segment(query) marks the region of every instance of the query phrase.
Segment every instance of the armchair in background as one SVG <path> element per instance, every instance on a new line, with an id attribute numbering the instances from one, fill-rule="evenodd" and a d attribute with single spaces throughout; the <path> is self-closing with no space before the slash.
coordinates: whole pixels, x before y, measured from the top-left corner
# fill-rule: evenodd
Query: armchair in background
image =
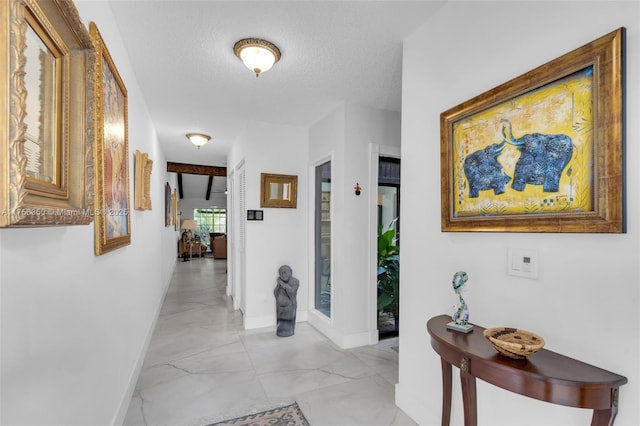
<path id="1" fill-rule="evenodd" d="M 227 259 L 227 238 L 225 234 L 224 234 L 213 237 L 212 248 L 214 258 L 219 259 Z"/>

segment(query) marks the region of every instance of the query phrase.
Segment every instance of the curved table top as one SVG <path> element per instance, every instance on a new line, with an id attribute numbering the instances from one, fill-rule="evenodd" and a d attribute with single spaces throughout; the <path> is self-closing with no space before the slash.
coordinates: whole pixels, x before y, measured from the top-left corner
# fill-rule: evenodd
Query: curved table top
<path id="1" fill-rule="evenodd" d="M 543 348 L 522 361 L 501 356 L 483 335 L 484 328 L 474 324 L 474 330 L 467 334 L 449 330 L 445 327 L 451 320 L 450 316 L 442 315 L 431 318 L 427 323 L 427 328 L 430 335 L 432 348 L 446 361 L 460 368 L 462 358 L 468 359 L 468 372 L 473 376 L 510 391 L 548 402 L 575 407 L 598 409 L 608 408 L 615 404 L 612 390 L 628 382 L 626 377 L 605 370 Z"/>

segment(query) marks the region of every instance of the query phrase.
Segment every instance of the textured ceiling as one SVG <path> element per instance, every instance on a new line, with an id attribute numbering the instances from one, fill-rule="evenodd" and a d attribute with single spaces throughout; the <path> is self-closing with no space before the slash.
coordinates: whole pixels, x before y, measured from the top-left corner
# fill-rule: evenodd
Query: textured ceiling
<path id="1" fill-rule="evenodd" d="M 167 161 L 220 166 L 226 165 L 226 155 L 231 145 L 249 121 L 308 127 L 345 101 L 383 109 L 400 111 L 401 87 L 402 40 L 422 24 L 441 6 L 442 2 L 423 1 L 260 1 L 108 0 L 126 47 Z M 248 37 L 264 38 L 276 44 L 282 52 L 282 58 L 271 70 L 256 78 L 233 54 L 233 45 L 237 40 Z M 188 132 L 202 132 L 214 138 L 198 151 L 183 135 Z"/>

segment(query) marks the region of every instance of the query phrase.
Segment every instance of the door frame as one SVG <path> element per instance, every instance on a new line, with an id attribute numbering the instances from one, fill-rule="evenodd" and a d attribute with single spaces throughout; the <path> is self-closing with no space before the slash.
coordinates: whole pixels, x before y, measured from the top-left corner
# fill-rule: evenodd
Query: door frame
<path id="1" fill-rule="evenodd" d="M 378 170 L 380 157 L 388 157 L 401 159 L 401 150 L 399 146 L 389 146 L 370 143 L 369 148 L 370 165 L 369 170 L 369 200 L 370 204 L 369 213 L 369 265 L 368 269 L 369 273 L 368 282 L 370 283 L 368 295 L 369 325 L 369 330 L 375 330 L 374 344 L 378 342 L 377 280 L 377 236 L 378 212 L 377 205 L 378 179 L 379 175 Z"/>

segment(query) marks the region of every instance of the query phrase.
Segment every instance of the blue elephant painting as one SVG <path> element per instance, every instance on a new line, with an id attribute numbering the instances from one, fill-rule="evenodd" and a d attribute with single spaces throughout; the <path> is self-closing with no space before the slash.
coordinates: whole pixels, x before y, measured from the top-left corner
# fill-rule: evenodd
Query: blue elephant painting
<path id="1" fill-rule="evenodd" d="M 504 142 L 498 144 L 493 144 L 472 153 L 465 159 L 463 167 L 469 186 L 469 198 L 478 198 L 480 190 L 493 190 L 495 195 L 501 194 L 505 192 L 505 186 L 512 179 L 503 170 L 502 165 L 496 160 L 506 146 Z"/>
<path id="2" fill-rule="evenodd" d="M 537 133 L 527 134 L 517 139 L 513 137 L 511 121 L 501 118 L 503 138 L 503 143 L 507 143 L 517 148 L 521 153 L 515 167 L 512 185 L 513 190 L 521 191 L 525 189 L 526 184 L 543 185 L 543 192 L 558 192 L 561 175 L 569 162 L 573 154 L 574 144 L 569 136 L 562 134 L 543 134 Z"/>

